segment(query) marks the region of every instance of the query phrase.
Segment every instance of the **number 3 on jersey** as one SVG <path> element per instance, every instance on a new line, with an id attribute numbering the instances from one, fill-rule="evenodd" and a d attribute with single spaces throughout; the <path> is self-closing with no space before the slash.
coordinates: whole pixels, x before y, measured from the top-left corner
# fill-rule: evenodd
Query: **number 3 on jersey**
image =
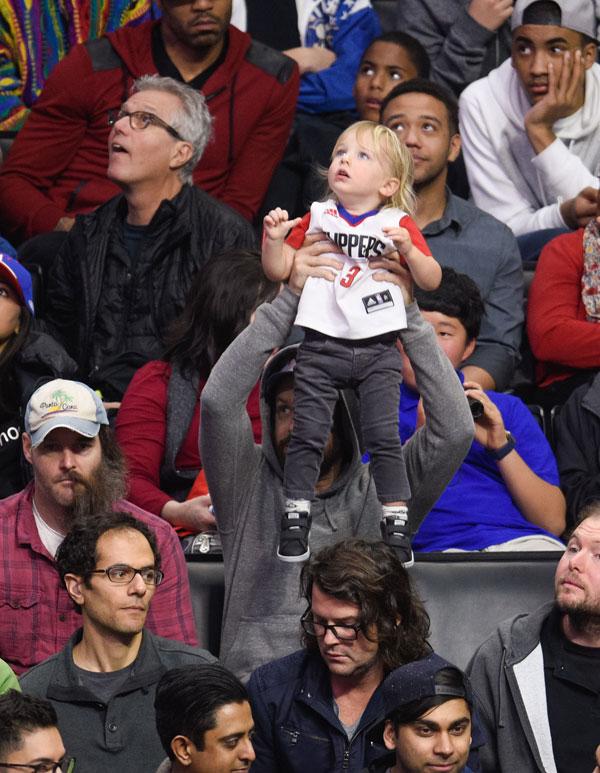
<path id="1" fill-rule="evenodd" d="M 348 271 L 344 277 L 340 280 L 340 284 L 342 287 L 349 288 L 358 274 L 360 273 L 361 269 L 359 266 L 353 265 Z"/>

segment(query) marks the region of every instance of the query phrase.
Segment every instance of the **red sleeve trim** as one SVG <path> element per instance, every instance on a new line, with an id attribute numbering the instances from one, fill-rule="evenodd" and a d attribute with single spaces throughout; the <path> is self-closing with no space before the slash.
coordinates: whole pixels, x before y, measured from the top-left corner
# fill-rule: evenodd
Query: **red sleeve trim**
<path id="1" fill-rule="evenodd" d="M 310 224 L 310 212 L 304 216 L 299 224 L 292 229 L 285 241 L 285 243 L 295 249 L 299 249 L 302 245 Z"/>
<path id="2" fill-rule="evenodd" d="M 426 255 L 431 256 L 432 254 L 422 233 L 410 216 L 406 215 L 401 218 L 399 225 L 407 229 L 409 232 L 413 245 Z"/>

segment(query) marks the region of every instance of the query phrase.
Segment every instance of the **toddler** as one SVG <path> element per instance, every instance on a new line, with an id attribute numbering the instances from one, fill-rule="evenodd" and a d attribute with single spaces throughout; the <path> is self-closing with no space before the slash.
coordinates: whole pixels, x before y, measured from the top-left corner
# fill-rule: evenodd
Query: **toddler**
<path id="1" fill-rule="evenodd" d="M 397 330 L 406 327 L 406 313 L 400 288 L 395 284 L 379 281 L 369 262 L 387 256 L 401 260 L 418 286 L 428 291 L 438 287 L 442 272 L 409 214 L 413 206 L 412 179 L 412 158 L 391 129 L 369 121 L 358 121 L 343 132 L 335 145 L 327 175 L 329 194 L 325 201 L 313 203 L 309 215 L 290 221 L 286 210 L 274 209 L 265 217 L 262 253 L 263 267 L 269 279 L 288 280 L 295 252 L 302 244 L 306 233 L 321 231 L 342 250 L 343 267 L 332 281 L 311 276 L 305 283 L 295 324 L 302 326 L 306 334 L 299 350 L 294 375 L 294 426 L 285 461 L 284 478 L 285 506 L 277 554 L 283 561 L 304 561 L 309 555 L 310 510 L 340 388 L 354 388 L 359 396 L 363 440 L 369 451 L 378 498 L 382 505 L 381 533 L 384 540 L 396 549 L 406 566 L 412 564 L 407 507 L 410 493 L 398 431 L 398 413 L 401 359 L 396 346 Z"/>

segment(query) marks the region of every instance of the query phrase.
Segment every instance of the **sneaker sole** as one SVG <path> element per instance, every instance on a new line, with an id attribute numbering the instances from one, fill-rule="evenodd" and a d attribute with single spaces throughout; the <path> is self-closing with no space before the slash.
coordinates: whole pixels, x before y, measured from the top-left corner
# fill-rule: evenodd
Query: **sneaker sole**
<path id="1" fill-rule="evenodd" d="M 281 555 L 277 550 L 277 558 L 282 561 L 288 563 L 297 563 L 305 561 L 310 557 L 310 548 L 305 553 L 300 555 L 295 556 Z"/>

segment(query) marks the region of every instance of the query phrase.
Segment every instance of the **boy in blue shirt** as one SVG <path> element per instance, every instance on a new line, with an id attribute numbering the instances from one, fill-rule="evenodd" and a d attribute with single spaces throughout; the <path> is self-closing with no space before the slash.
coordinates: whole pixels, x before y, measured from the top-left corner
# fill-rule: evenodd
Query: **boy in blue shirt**
<path id="1" fill-rule="evenodd" d="M 560 550 L 565 548 L 559 537 L 565 529 L 565 501 L 560 488 L 555 458 L 543 433 L 527 407 L 520 399 L 508 394 L 482 390 L 476 382 L 464 381 L 466 395 L 482 403 L 483 415 L 475 421 L 475 439 L 466 458 L 443 494 L 423 522 L 412 543 L 415 551 L 472 550 Z M 416 289 L 415 296 L 423 315 L 434 327 L 441 347 L 457 370 L 474 349 L 484 309 L 478 287 L 469 277 L 444 266 L 440 286 L 431 293 Z M 404 443 L 425 420 L 409 360 L 403 355 L 403 380 L 400 404 L 400 434 Z"/>

